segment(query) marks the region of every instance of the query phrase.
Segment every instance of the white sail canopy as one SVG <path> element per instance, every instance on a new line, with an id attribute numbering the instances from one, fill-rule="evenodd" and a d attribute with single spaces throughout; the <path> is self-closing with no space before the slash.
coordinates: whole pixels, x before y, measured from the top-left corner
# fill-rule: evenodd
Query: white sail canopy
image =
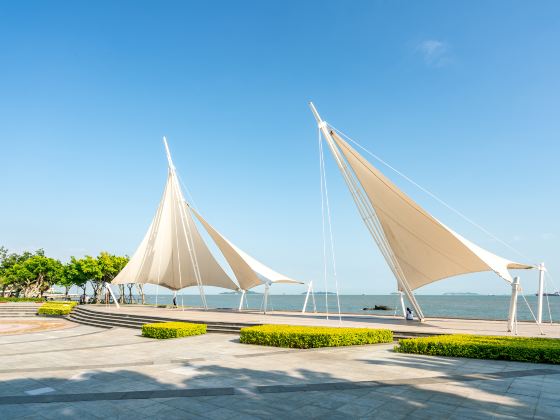
<path id="1" fill-rule="evenodd" d="M 122 284 L 133 283 L 161 285 L 176 291 L 186 287 L 199 285 L 203 294 L 202 286 L 214 286 L 234 290 L 248 290 L 256 286 L 273 283 L 303 283 L 275 271 L 251 257 L 236 247 L 218 232 L 195 211 L 190 207 L 184 199 L 165 139 L 164 138 L 169 163 L 168 176 L 163 196 L 151 225 L 140 245 L 128 263 L 112 282 L 114 284 Z M 230 265 L 240 285 L 235 284 L 213 256 L 197 229 L 192 213 L 196 215 Z"/>
<path id="2" fill-rule="evenodd" d="M 238 287 L 214 258 L 197 229 L 189 209 L 184 206 L 184 200 L 173 165 L 170 160 L 168 176 L 164 194 L 158 209 L 150 227 L 143 240 L 129 262 L 112 282 L 114 284 L 139 283 L 147 283 L 164 286 L 172 290 L 178 290 L 191 286 L 214 286 L 238 291 Z"/>
<path id="3" fill-rule="evenodd" d="M 335 132 L 331 130 L 330 134 L 359 181 L 375 211 L 387 242 L 411 289 L 415 289 L 438 280 L 457 275 L 491 270 L 508 282 L 513 282 L 508 269 L 530 269 L 534 266 L 516 263 L 503 258 L 481 248 L 450 229 L 430 215 L 373 166 Z"/>
<path id="4" fill-rule="evenodd" d="M 193 209 L 191 209 L 216 244 L 226 259 L 233 271 L 239 284 L 241 289 L 246 291 L 254 287 L 267 283 L 282 283 L 303 284 L 303 282 L 295 280 L 289 277 L 275 271 L 255 259 L 238 248 L 222 235 L 214 228 L 198 213 Z"/>

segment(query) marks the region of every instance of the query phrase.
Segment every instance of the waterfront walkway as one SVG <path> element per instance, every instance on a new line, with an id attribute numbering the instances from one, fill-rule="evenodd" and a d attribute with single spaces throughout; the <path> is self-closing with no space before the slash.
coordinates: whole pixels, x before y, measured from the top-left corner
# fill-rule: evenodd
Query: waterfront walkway
<path id="1" fill-rule="evenodd" d="M 86 305 L 87 310 L 142 316 L 154 316 L 189 321 L 219 322 L 264 324 L 268 323 L 279 324 L 326 326 L 385 328 L 402 333 L 449 334 L 454 333 L 465 334 L 508 335 L 505 321 L 474 320 L 435 318 L 428 318 L 425 322 L 407 321 L 399 317 L 352 314 L 343 314 L 340 322 L 337 314 L 331 314 L 328 321 L 324 314 L 273 311 L 265 315 L 261 312 L 251 311 L 219 310 L 183 309 L 159 308 L 151 306 L 133 305 L 123 305 L 119 308 L 113 305 Z M 518 336 L 541 336 L 539 327 L 535 323 L 527 322 L 518 322 Z M 547 338 L 560 338 L 560 324 L 545 324 L 540 327 Z"/>
<path id="2" fill-rule="evenodd" d="M 498 361 L 486 361 L 397 354 L 388 344 L 311 350 L 282 349 L 240 344 L 236 335 L 214 334 L 170 340 L 154 340 L 141 337 L 138 330 L 121 328 L 103 329 L 81 325 L 70 328 L 25 334 L 0 336 L 0 408 L 3 418 L 59 419 L 64 418 L 166 418 L 252 419 L 257 418 L 387 418 L 396 419 L 443 418 L 508 418 L 547 419 L 560 417 L 560 404 L 556 391 L 560 385 L 560 366 Z"/>

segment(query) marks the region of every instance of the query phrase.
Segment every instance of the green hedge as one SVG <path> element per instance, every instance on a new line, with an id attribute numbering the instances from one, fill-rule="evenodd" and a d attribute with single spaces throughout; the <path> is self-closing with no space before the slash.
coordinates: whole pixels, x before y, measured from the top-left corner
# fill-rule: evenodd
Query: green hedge
<path id="1" fill-rule="evenodd" d="M 310 348 L 344 346 L 383 343 L 388 343 L 393 341 L 393 336 L 392 331 L 384 329 L 354 328 L 320 327 L 314 327 L 282 325 L 263 325 L 261 326 L 247 327 L 241 329 L 240 338 L 240 343 L 264 345 L 279 347 L 300 348 L 305 349 Z"/>
<path id="2" fill-rule="evenodd" d="M 505 360 L 528 362 L 560 364 L 560 339 L 495 336 L 463 335 L 445 335 L 438 336 L 408 339 L 401 339 L 395 349 L 398 352 L 441 356 Z"/>
<path id="3" fill-rule="evenodd" d="M 9 302 L 37 302 L 35 303 L 45 302 L 45 298 L 27 298 L 7 297 L 0 297 L 0 303 Z"/>
<path id="4" fill-rule="evenodd" d="M 191 336 L 205 334 L 206 332 L 206 324 L 200 324 L 181 322 L 165 322 L 163 323 L 144 324 L 142 327 L 142 336 L 159 339 L 164 339 Z"/>
<path id="5" fill-rule="evenodd" d="M 38 314 L 41 315 L 60 315 L 60 316 L 69 314 L 72 310 L 77 304 L 77 302 L 69 301 L 65 301 L 57 302 L 49 302 L 45 303 L 38 308 Z"/>

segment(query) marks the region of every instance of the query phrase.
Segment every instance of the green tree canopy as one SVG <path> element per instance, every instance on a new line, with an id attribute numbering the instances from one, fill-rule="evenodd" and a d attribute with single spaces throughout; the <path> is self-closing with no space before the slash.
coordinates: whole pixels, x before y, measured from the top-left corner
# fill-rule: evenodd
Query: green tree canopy
<path id="1" fill-rule="evenodd" d="M 43 251 L 39 250 L 35 254 L 19 256 L 14 258 L 14 254 L 10 254 L 9 259 L 13 257 L 8 268 L 4 272 L 5 282 L 15 290 L 16 296 L 23 292 L 24 297 L 37 297 L 42 295 L 51 286 L 59 281 L 62 273 L 62 264 L 57 260 L 45 256 Z"/>

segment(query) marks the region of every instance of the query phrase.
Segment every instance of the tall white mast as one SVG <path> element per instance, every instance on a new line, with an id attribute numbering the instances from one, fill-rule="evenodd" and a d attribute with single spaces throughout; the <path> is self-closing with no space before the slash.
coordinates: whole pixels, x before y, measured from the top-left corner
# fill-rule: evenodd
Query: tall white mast
<path id="1" fill-rule="evenodd" d="M 410 303 L 413 307 L 418 318 L 422 321 L 424 320 L 423 312 L 406 280 L 406 278 L 385 237 L 384 232 L 378 220 L 370 201 L 364 195 L 359 185 L 344 160 L 333 139 L 327 124 L 320 116 L 312 102 L 309 105 L 314 115 L 320 129 L 331 151 L 347 185 L 358 208 L 360 214 L 369 231 L 379 248 L 386 261 L 396 278 L 400 289 L 405 293 Z"/>
<path id="2" fill-rule="evenodd" d="M 182 217 L 181 222 L 184 233 L 187 240 L 187 246 L 192 264 L 204 309 L 208 309 L 204 288 L 202 282 L 202 278 L 198 261 L 194 247 L 194 241 L 192 237 L 189 217 L 185 217 L 187 226 L 184 222 Z M 170 150 L 165 136 L 164 135 L 163 140 L 165 147 L 169 168 L 172 174 L 178 201 L 181 204 L 179 210 L 181 213 L 190 211 L 185 204 L 186 202 L 182 195 L 175 168 L 171 156 Z M 180 264 L 180 257 L 179 262 Z"/>
<path id="3" fill-rule="evenodd" d="M 170 169 L 175 170 L 175 169 L 171 156 L 170 150 L 165 136 L 164 135 L 163 140 L 166 152 L 166 155 L 168 160 L 168 164 Z"/>

